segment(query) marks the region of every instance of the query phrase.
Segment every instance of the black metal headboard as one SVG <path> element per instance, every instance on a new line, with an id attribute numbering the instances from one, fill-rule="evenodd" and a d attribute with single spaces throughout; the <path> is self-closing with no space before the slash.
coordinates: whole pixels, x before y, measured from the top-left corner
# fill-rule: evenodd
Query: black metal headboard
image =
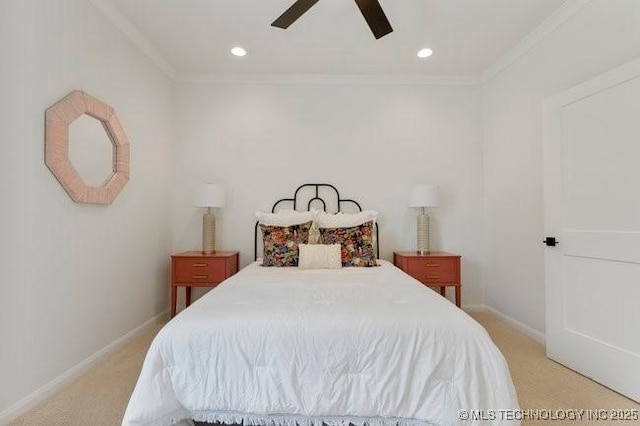
<path id="1" fill-rule="evenodd" d="M 271 212 L 274 213 L 284 206 L 290 207 L 294 210 L 305 211 L 309 211 L 315 205 L 321 205 L 323 211 L 330 213 L 335 213 L 343 211 L 343 206 L 350 206 L 358 211 L 362 211 L 360 204 L 356 201 L 352 199 L 345 199 L 341 198 L 339 192 L 335 186 L 325 183 L 307 183 L 299 186 L 295 191 L 293 198 L 284 198 L 275 202 L 272 207 Z M 258 250 L 259 222 L 256 222 L 254 230 L 254 260 L 257 260 Z M 376 249 L 376 255 L 379 259 L 379 245 L 378 224 L 376 220 L 375 227 L 376 239 L 375 243 Z M 301 204 L 305 207 L 303 210 L 299 208 Z M 306 207 L 304 206 L 303 201 L 307 201 Z"/>

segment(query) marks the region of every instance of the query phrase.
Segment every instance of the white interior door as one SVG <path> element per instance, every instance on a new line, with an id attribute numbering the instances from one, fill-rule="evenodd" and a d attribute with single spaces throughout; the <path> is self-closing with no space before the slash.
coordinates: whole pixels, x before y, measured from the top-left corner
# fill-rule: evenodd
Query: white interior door
<path id="1" fill-rule="evenodd" d="M 547 356 L 635 400 L 640 402 L 640 59 L 598 77 L 553 98 L 545 103 L 544 170 L 545 232 L 559 241 L 558 246 L 546 248 L 546 332 Z"/>

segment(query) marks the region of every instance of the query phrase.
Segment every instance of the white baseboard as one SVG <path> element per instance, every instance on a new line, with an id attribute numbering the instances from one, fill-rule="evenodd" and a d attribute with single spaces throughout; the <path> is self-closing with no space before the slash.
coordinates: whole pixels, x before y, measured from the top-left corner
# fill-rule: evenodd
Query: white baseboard
<path id="1" fill-rule="evenodd" d="M 536 341 L 544 345 L 546 344 L 546 339 L 545 334 L 499 311 L 492 307 L 482 304 L 466 304 L 461 307 L 464 311 L 469 313 L 476 312 L 486 312 L 496 316 L 501 320 Z"/>
<path id="2" fill-rule="evenodd" d="M 485 306 L 485 310 L 490 313 L 498 317 L 505 322 L 519 331 L 525 334 L 529 337 L 544 345 L 546 344 L 546 339 L 545 334 L 515 319 L 489 306 Z"/>
<path id="3" fill-rule="evenodd" d="M 485 305 L 481 304 L 464 304 L 463 303 L 462 308 L 465 312 L 486 312 L 487 310 Z"/>
<path id="4" fill-rule="evenodd" d="M 499 311 L 492 307 L 481 304 L 473 304 L 471 305 L 463 305 L 462 309 L 466 312 L 486 312 L 496 316 L 509 325 L 533 339 L 542 344 L 546 344 L 546 339 L 545 334 Z"/>
<path id="5" fill-rule="evenodd" d="M 168 310 L 155 316 L 133 330 L 127 333 L 102 349 L 30 394 L 9 407 L 0 413 L 0 425 L 5 425 L 21 416 L 40 403 L 50 397 L 83 374 L 93 366 L 107 357 L 153 325 L 168 317 Z"/>

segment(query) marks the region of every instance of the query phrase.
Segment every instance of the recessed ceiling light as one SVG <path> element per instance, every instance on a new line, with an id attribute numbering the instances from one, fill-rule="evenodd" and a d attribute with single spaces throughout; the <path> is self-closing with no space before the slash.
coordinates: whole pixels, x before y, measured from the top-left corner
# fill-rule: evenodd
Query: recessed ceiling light
<path id="1" fill-rule="evenodd" d="M 231 53 L 236 56 L 241 57 L 245 56 L 247 52 L 246 51 L 246 50 L 241 47 L 234 47 L 231 49 Z"/>
<path id="2" fill-rule="evenodd" d="M 417 52 L 417 56 L 420 58 L 426 58 L 430 57 L 433 53 L 432 49 L 428 48 L 423 48 Z"/>

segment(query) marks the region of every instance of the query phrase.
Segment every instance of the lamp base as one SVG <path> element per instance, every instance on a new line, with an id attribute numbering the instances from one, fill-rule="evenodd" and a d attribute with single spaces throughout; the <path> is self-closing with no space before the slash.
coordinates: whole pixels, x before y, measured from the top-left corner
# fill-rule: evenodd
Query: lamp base
<path id="1" fill-rule="evenodd" d="M 207 212 L 203 216 L 203 228 L 202 251 L 203 254 L 211 254 L 215 253 L 215 214 Z"/>
<path id="2" fill-rule="evenodd" d="M 417 254 L 430 254 L 429 243 L 429 216 L 424 209 L 417 217 Z"/>

